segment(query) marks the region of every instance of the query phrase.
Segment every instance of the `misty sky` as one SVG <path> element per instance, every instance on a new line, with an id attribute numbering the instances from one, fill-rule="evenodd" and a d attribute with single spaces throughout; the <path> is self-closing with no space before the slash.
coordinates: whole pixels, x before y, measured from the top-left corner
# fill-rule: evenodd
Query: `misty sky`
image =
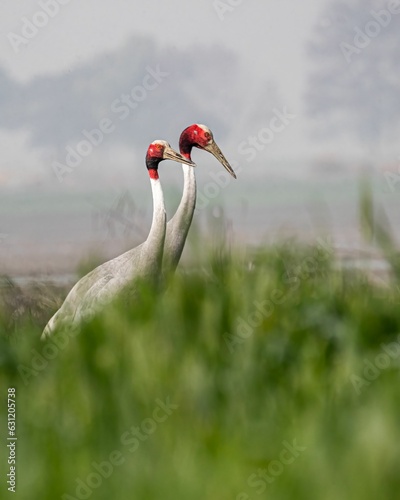
<path id="1" fill-rule="evenodd" d="M 298 2 L 291 0 L 260 2 L 245 0 L 235 7 L 229 7 L 228 2 L 194 2 L 178 0 L 168 2 L 116 0 L 112 2 L 93 0 L 82 2 L 63 0 L 53 17 L 48 20 L 40 14 L 47 1 L 41 3 L 29 1 L 5 2 L 0 22 L 0 80 L 2 84 L 0 127 L 0 143 L 2 154 L 0 165 L 0 184 L 8 186 L 53 184 L 58 183 L 53 167 L 55 161 L 65 164 L 68 144 L 73 148 L 84 138 L 82 131 L 95 129 L 102 118 L 111 118 L 116 128 L 82 163 L 86 166 L 65 177 L 66 185 L 77 185 L 91 178 L 110 180 L 106 164 L 113 161 L 113 174 L 123 175 L 130 165 L 140 166 L 147 144 L 155 138 L 164 138 L 176 145 L 181 129 L 193 122 L 204 122 L 211 127 L 222 146 L 238 161 L 250 159 L 251 153 L 238 152 L 239 145 L 255 134 L 273 118 L 276 110 L 295 116 L 286 129 L 259 157 L 307 158 L 318 153 L 318 147 L 311 149 L 303 101 L 309 66 L 305 45 L 311 37 L 313 26 L 324 22 L 320 14 L 324 2 L 313 0 Z M 143 81 L 149 67 L 169 74 L 154 91 L 149 91 L 144 101 L 123 120 L 114 101 Z M 17 37 L 30 32 L 25 19 L 46 24 L 23 43 Z"/>

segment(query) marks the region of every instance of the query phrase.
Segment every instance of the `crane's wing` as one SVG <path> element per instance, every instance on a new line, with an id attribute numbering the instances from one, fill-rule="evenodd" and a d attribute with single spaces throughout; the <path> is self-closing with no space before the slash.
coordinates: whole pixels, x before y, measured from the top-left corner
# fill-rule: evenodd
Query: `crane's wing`
<path id="1" fill-rule="evenodd" d="M 136 275 L 141 275 L 147 267 L 142 260 L 142 255 L 143 243 L 119 256 L 104 263 L 97 267 L 77 282 L 68 294 L 61 307 L 50 320 L 46 326 L 41 338 L 43 339 L 49 336 L 57 329 L 66 327 L 71 328 L 78 327 L 81 322 L 90 319 L 96 312 L 100 311 L 105 304 L 110 301 L 122 291 L 127 285 L 133 281 Z"/>

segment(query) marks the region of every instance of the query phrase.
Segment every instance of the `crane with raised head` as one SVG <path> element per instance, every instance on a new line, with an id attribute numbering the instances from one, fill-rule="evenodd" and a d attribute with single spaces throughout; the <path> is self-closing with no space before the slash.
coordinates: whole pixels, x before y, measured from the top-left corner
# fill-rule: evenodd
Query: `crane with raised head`
<path id="1" fill-rule="evenodd" d="M 149 174 L 153 198 L 153 215 L 151 227 L 148 237 L 144 243 L 101 265 L 79 280 L 71 290 L 60 308 L 49 321 L 42 334 L 42 339 L 48 337 L 56 330 L 63 328 L 74 329 L 97 312 L 107 303 L 128 289 L 130 295 L 135 294 L 135 283 L 139 279 L 147 280 L 152 283 L 156 283 L 161 275 L 163 253 L 166 230 L 166 213 L 162 188 L 158 173 L 158 167 L 160 162 L 167 159 L 182 163 L 192 168 L 195 164 L 188 158 L 173 150 L 166 141 L 158 140 L 151 143 L 146 153 L 146 165 Z"/>
<path id="2" fill-rule="evenodd" d="M 190 168 L 186 162 L 182 164 L 184 180 L 184 187 L 181 201 L 176 212 L 167 225 L 163 262 L 163 273 L 174 272 L 179 262 L 193 217 L 196 203 L 196 179 L 194 169 Z M 199 124 L 193 124 L 185 129 L 181 134 L 179 142 L 180 153 L 188 160 L 191 160 L 191 154 L 193 147 L 207 151 L 214 155 L 226 170 L 236 179 L 236 175 L 229 163 L 214 140 L 213 134 L 207 126 Z"/>

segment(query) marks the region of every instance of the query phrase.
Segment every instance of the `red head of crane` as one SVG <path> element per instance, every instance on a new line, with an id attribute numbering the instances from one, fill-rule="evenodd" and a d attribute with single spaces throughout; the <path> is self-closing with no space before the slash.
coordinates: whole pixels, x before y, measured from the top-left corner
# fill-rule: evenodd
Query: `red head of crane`
<path id="1" fill-rule="evenodd" d="M 199 124 L 193 124 L 185 129 L 181 134 L 179 142 L 179 146 L 181 154 L 191 161 L 191 152 L 193 147 L 195 147 L 209 152 L 214 155 L 217 159 L 232 176 L 236 179 L 236 175 L 229 163 L 214 140 L 213 134 L 207 126 Z"/>

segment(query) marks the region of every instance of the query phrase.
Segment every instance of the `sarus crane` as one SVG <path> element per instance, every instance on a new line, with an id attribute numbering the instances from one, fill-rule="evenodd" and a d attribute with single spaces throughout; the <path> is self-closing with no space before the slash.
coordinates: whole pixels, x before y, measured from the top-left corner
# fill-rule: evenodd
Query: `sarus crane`
<path id="1" fill-rule="evenodd" d="M 158 173 L 158 167 L 160 162 L 167 159 L 182 163 L 192 168 L 195 164 L 188 158 L 175 151 L 166 141 L 156 140 L 149 145 L 146 156 L 146 165 L 149 174 L 153 198 L 153 216 L 150 232 L 145 242 L 117 257 L 97 267 L 88 274 L 80 279 L 71 290 L 60 308 L 49 321 L 44 330 L 41 338 L 44 339 L 51 335 L 54 331 L 63 328 L 74 329 L 97 312 L 105 305 L 129 287 L 129 294 L 135 294 L 135 281 L 142 279 L 155 283 L 161 276 L 162 261 L 166 230 L 166 213 L 162 188 Z"/>
<path id="2" fill-rule="evenodd" d="M 182 165 L 184 182 L 183 194 L 180 203 L 176 212 L 167 225 L 164 249 L 162 268 L 163 276 L 175 271 L 180 259 L 192 221 L 195 209 L 197 192 L 196 183 L 195 170 L 184 162 Z M 226 170 L 236 179 L 236 174 L 223 154 L 214 139 L 213 134 L 207 126 L 199 124 L 193 124 L 185 129 L 181 134 L 179 142 L 180 153 L 188 160 L 191 161 L 191 152 L 194 147 L 207 151 L 214 155 Z M 119 260 L 119 265 L 123 266 L 123 260 L 129 257 L 122 255 Z"/>
<path id="3" fill-rule="evenodd" d="M 196 203 L 196 181 L 194 169 L 190 168 L 187 163 L 183 163 L 184 188 L 181 201 L 176 212 L 167 225 L 163 262 L 163 273 L 174 272 L 179 262 L 185 243 L 192 220 Z M 214 155 L 226 170 L 236 179 L 236 175 L 229 163 L 214 140 L 213 134 L 207 126 L 200 124 L 193 124 L 185 129 L 181 134 L 179 142 L 180 153 L 188 160 L 191 160 L 191 152 L 194 147 L 207 151 Z"/>

